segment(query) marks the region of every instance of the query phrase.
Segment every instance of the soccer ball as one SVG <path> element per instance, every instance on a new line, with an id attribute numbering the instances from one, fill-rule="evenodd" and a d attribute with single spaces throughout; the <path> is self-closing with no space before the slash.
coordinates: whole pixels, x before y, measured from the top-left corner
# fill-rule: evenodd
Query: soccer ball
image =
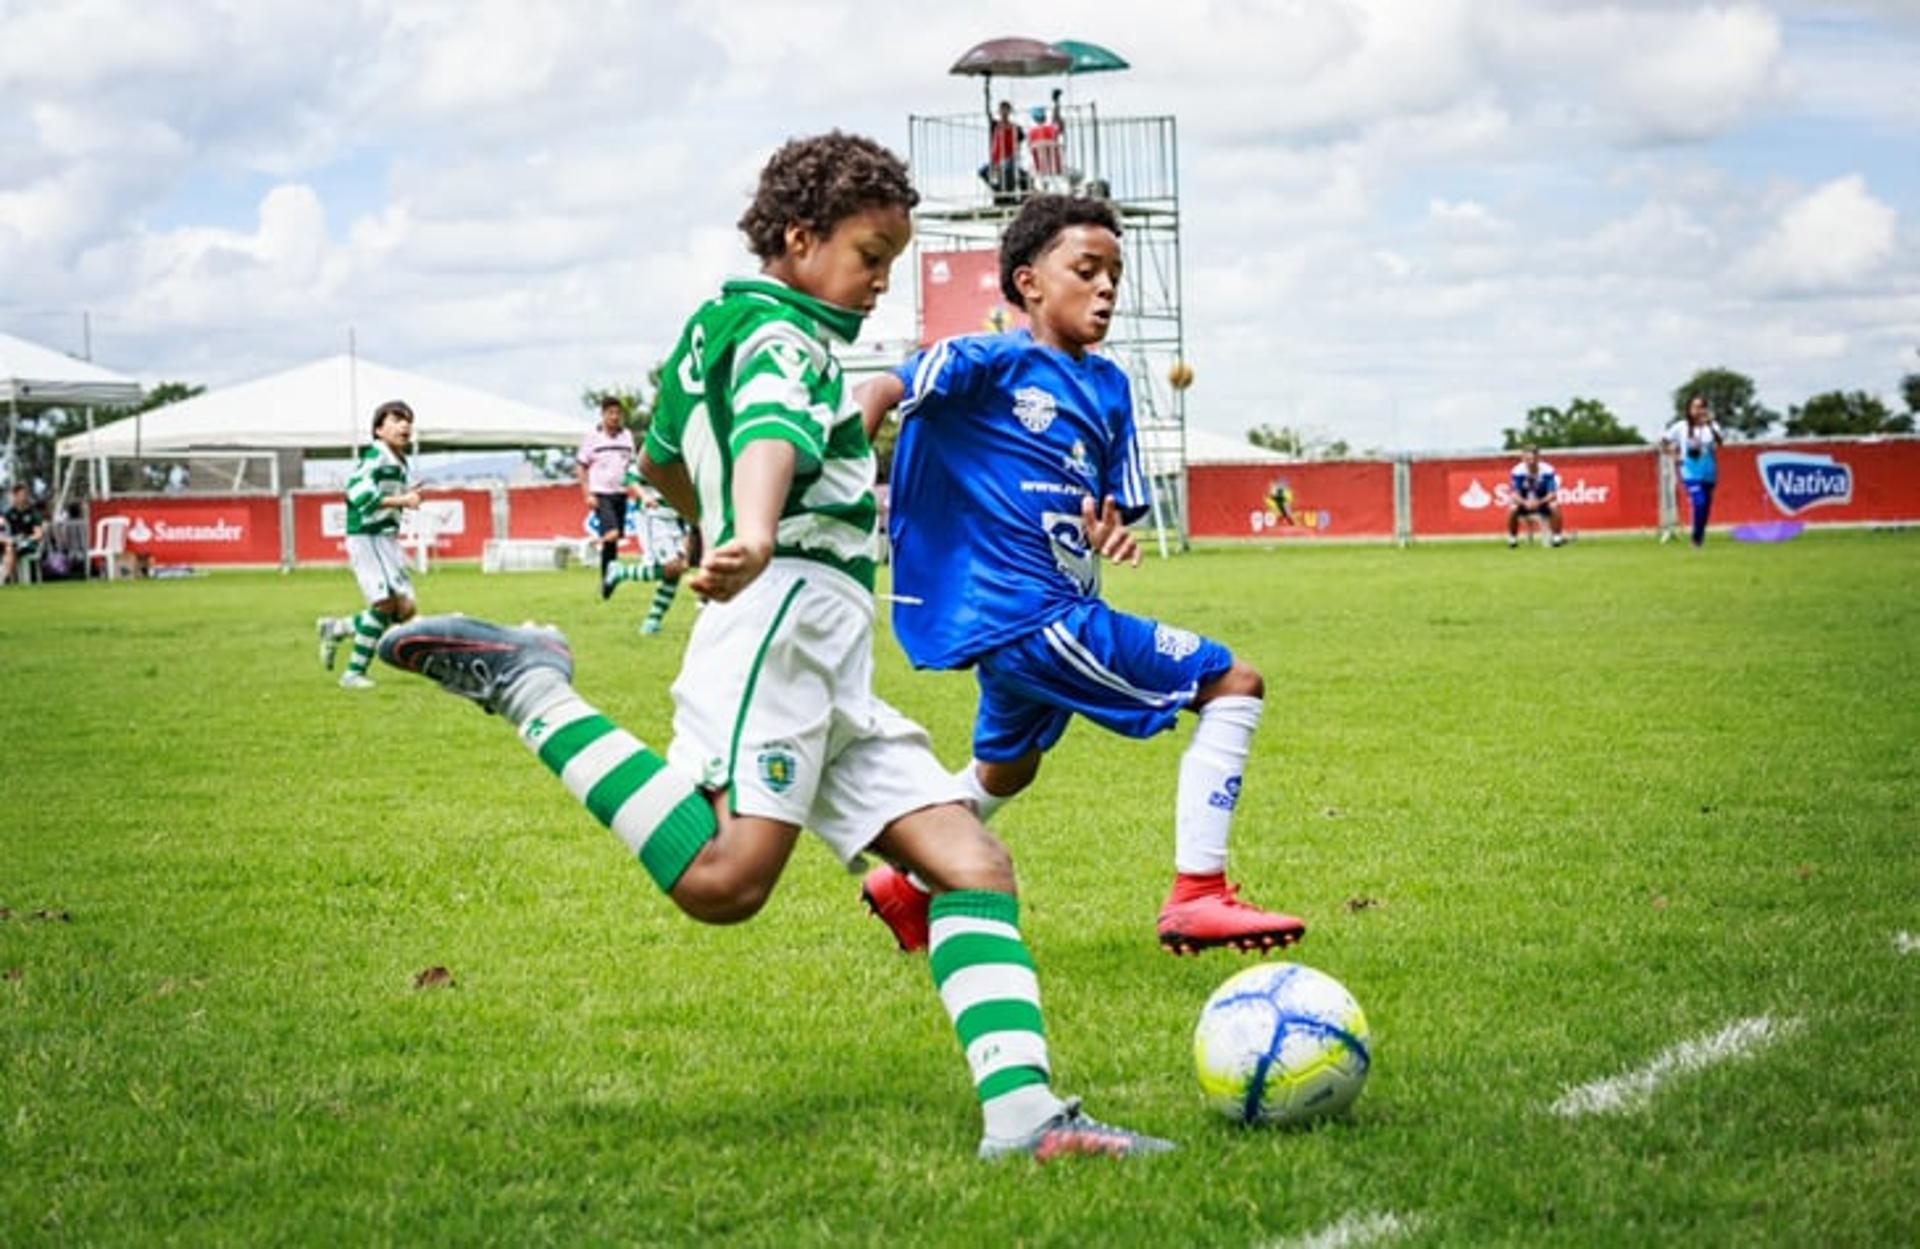
<path id="1" fill-rule="evenodd" d="M 1363 1012 L 1349 992 L 1333 978 L 1298 963 L 1270 962 L 1243 969 L 1223 983 L 1203 1006 L 1193 1040 L 1199 1082 L 1208 1104 L 1227 1117 L 1246 1123 L 1297 1125 L 1337 1113 L 1351 1105 L 1365 1084 L 1371 1061 L 1369 1029 Z"/>

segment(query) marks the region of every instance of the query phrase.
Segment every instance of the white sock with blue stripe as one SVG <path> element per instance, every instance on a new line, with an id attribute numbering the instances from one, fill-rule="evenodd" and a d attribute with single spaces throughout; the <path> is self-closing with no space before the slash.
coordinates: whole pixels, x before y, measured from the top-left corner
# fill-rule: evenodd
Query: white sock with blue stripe
<path id="1" fill-rule="evenodd" d="M 1198 722 L 1180 764 L 1176 803 L 1175 840 L 1175 867 L 1180 874 L 1219 875 L 1226 869 L 1231 824 L 1253 736 L 1262 716 L 1263 700 L 1247 696 L 1225 696 L 1213 699 L 1198 711 Z"/>

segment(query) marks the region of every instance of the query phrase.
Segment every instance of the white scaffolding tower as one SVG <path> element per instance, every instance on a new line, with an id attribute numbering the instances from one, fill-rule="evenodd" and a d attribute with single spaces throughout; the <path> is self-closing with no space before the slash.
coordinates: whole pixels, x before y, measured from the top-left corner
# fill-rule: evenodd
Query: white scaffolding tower
<path id="1" fill-rule="evenodd" d="M 1130 375 L 1141 449 L 1155 494 L 1154 516 L 1163 554 L 1171 542 L 1184 548 L 1187 532 L 1184 389 L 1173 383 L 1175 365 L 1184 361 L 1177 132 L 1173 116 L 1102 118 L 1094 105 L 1063 108 L 1062 173 L 1031 178 L 1030 188 L 1011 193 L 994 191 L 979 174 L 988 150 L 988 121 L 984 114 L 909 117 L 909 162 L 921 201 L 914 214 L 917 329 L 924 331 L 924 292 L 918 289 L 921 252 L 993 249 L 1029 191 L 1053 191 L 1103 198 L 1111 204 L 1121 221 L 1124 270 L 1118 304 L 1104 350 Z"/>

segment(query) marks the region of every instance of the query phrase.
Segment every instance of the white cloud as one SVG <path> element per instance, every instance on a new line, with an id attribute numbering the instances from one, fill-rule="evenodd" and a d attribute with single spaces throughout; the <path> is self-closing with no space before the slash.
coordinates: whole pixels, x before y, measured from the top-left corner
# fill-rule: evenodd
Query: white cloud
<path id="1" fill-rule="evenodd" d="M 350 5 L 206 5 L 195 0 L 0 0 L 0 140 L 11 152 L 0 172 L 0 328 L 42 337 L 91 308 L 101 358 L 133 372 L 219 383 L 339 349 L 350 324 L 368 356 L 409 367 L 441 366 L 515 396 L 569 407 L 582 384 L 640 377 L 718 278 L 749 263 L 732 227 L 768 151 L 789 136 L 837 125 L 905 147 L 908 114 L 973 114 L 981 84 L 945 72 L 969 43 L 1007 32 L 1095 37 L 1133 60 L 1133 71 L 1070 81 L 1070 97 L 1112 116 L 1173 114 L 1179 119 L 1187 337 L 1203 378 L 1189 396 L 1196 421 L 1228 429 L 1291 413 L 1364 445 L 1485 443 L 1532 404 L 1583 393 L 1656 408 L 1692 366 L 1722 362 L 1754 372 L 1776 407 L 1834 385 L 1882 387 L 1920 327 L 1920 243 L 1901 229 L 1915 218 L 1911 127 L 1919 87 L 1899 69 L 1920 59 L 1920 27 L 1862 8 L 1842 21 L 1804 22 L 1813 0 L 1776 4 L 1604 0 L 1200 0 L 1180 6 L 997 0 L 903 11 L 880 0 L 592 0 L 560 7 L 505 0 L 366 0 Z M 903 336 L 914 320 L 906 260 L 874 330 Z M 1831 152 L 1773 124 L 1781 120 L 1848 125 Z M 1051 82 L 995 80 L 994 92 L 1033 104 Z"/>
<path id="2" fill-rule="evenodd" d="M 1856 174 L 1830 181 L 1787 207 L 1766 237 L 1744 256 L 1740 268 L 1744 276 L 1761 287 L 1791 291 L 1819 291 L 1846 287 L 1876 274 L 1894 253 L 1898 212 L 1869 192 L 1864 178 Z"/>
<path id="3" fill-rule="evenodd" d="M 1470 231 L 1481 231 L 1500 228 L 1506 224 L 1493 215 L 1484 205 L 1471 199 L 1452 201 L 1441 198 L 1429 199 L 1427 213 L 1430 219 L 1442 226 Z"/>

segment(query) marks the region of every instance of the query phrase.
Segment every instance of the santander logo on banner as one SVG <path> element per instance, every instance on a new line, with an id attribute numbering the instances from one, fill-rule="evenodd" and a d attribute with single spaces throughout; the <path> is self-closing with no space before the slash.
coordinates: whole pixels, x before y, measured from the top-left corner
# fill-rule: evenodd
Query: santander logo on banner
<path id="1" fill-rule="evenodd" d="M 1768 497 L 1785 515 L 1794 516 L 1820 505 L 1850 503 L 1853 492 L 1853 472 L 1849 465 L 1835 460 L 1831 455 L 1788 451 L 1762 452 L 1756 458 L 1757 467 Z"/>
<path id="2" fill-rule="evenodd" d="M 127 537 L 134 545 L 204 543 L 241 544 L 246 541 L 245 517 L 231 518 L 226 514 L 208 509 L 176 513 L 149 521 L 137 514 L 131 516 Z"/>
<path id="3" fill-rule="evenodd" d="M 1616 515 L 1619 507 L 1619 469 L 1612 465 L 1586 465 L 1559 472 L 1560 484 L 1555 501 L 1571 517 L 1604 518 Z M 1449 511 L 1455 519 L 1463 519 L 1491 511 L 1503 518 L 1516 499 L 1505 471 L 1491 470 L 1486 472 L 1454 471 L 1448 474 Z"/>

